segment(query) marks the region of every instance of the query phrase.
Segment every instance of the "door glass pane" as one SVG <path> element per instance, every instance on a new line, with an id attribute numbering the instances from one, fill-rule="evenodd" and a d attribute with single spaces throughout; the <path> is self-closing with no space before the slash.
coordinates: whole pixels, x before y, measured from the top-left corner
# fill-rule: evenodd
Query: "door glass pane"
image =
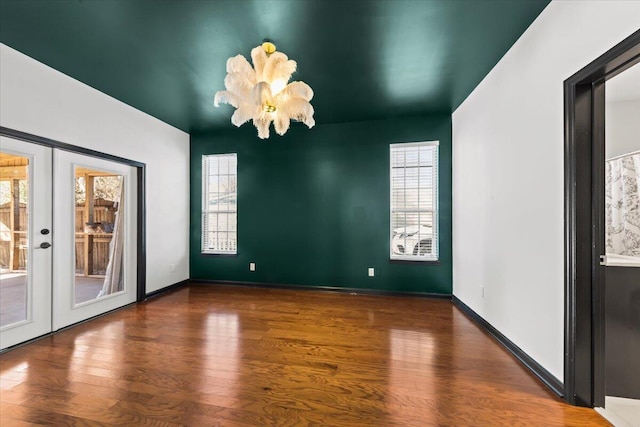
<path id="1" fill-rule="evenodd" d="M 123 262 L 124 224 L 123 218 L 120 214 L 123 210 L 123 176 L 114 173 L 75 166 L 75 277 L 74 296 L 76 305 L 119 292 L 124 291 L 123 272 Z"/>
<path id="2" fill-rule="evenodd" d="M 28 227 L 29 209 L 29 176 L 28 172 L 29 162 L 28 158 L 0 152 L 0 327 L 26 320 L 28 314 L 27 305 L 28 291 L 29 231 Z"/>

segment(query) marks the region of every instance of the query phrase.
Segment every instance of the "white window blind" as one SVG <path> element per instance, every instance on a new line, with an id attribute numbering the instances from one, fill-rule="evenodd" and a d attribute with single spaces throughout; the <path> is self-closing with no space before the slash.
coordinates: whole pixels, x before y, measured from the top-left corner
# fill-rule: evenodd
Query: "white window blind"
<path id="1" fill-rule="evenodd" d="M 437 209 L 438 191 L 438 141 L 390 144 L 390 200 L 391 204 L 390 245 L 390 258 L 403 260 L 430 261 L 438 260 L 438 213 Z"/>
<path id="2" fill-rule="evenodd" d="M 217 254 L 237 254 L 237 153 L 224 154 L 206 155 L 202 157 L 202 188 L 203 192 L 202 209 L 202 253 Z"/>

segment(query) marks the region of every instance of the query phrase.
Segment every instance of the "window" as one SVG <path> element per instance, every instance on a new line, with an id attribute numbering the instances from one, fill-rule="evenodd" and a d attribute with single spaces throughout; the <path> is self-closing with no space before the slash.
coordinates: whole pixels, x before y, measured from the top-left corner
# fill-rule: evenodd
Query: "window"
<path id="1" fill-rule="evenodd" d="M 390 253 L 391 259 L 418 261 L 438 261 L 438 224 L 437 220 L 438 180 L 438 140 L 428 142 L 390 144 L 390 190 L 391 212 L 390 237 L 391 242 Z"/>
<path id="2" fill-rule="evenodd" d="M 202 253 L 211 254 L 237 254 L 237 153 L 226 154 L 206 155 L 202 157 L 203 196 L 202 207 Z"/>

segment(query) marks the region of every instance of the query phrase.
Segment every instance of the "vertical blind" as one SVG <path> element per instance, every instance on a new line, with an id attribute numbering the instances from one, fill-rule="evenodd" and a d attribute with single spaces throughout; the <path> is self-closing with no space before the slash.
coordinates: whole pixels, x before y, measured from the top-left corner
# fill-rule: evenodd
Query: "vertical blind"
<path id="1" fill-rule="evenodd" d="M 390 255 L 392 259 L 419 260 L 438 260 L 438 224 L 437 220 L 438 180 L 438 140 L 427 142 L 390 144 L 390 189 L 391 213 L 390 236 L 391 242 Z"/>
<path id="2" fill-rule="evenodd" d="M 203 198 L 202 205 L 202 253 L 223 254 L 237 254 L 237 153 L 206 155 L 202 157 Z"/>

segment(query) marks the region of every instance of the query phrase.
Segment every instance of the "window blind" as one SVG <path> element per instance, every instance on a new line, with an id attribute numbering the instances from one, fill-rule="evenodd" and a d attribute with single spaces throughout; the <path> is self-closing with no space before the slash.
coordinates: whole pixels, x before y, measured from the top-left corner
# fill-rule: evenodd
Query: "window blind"
<path id="1" fill-rule="evenodd" d="M 438 224 L 437 220 L 438 182 L 438 140 L 427 142 L 390 144 L 390 211 L 391 215 L 390 234 L 390 259 L 419 260 L 438 260 Z"/>
<path id="2" fill-rule="evenodd" d="M 237 153 L 224 154 L 206 155 L 202 157 L 202 189 L 203 193 L 202 206 L 202 253 L 217 254 L 237 254 Z"/>

